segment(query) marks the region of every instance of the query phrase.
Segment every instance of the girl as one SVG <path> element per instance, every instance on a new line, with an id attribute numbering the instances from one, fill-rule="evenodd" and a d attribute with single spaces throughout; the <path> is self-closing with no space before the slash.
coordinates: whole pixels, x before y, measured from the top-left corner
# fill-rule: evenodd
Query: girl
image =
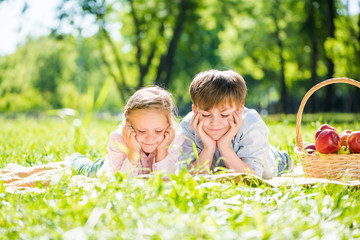
<path id="1" fill-rule="evenodd" d="M 81 174 L 88 176 L 99 176 L 105 172 L 113 175 L 118 171 L 125 173 L 130 173 L 130 177 L 143 174 L 147 174 L 153 171 L 162 171 L 168 173 L 174 173 L 177 168 L 177 160 L 180 155 L 180 147 L 184 141 L 184 138 L 175 133 L 175 107 L 169 92 L 159 87 L 149 87 L 138 90 L 128 101 L 124 110 L 125 122 L 122 123 L 119 128 L 110 134 L 110 140 L 107 148 L 108 152 L 107 156 L 93 162 L 84 156 L 79 154 L 75 154 L 70 157 L 70 166 Z"/>

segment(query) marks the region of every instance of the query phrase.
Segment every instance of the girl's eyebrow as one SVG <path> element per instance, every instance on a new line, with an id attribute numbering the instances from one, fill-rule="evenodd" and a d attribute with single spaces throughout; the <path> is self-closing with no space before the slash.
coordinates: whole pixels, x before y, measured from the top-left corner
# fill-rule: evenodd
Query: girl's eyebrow
<path id="1" fill-rule="evenodd" d="M 133 126 L 134 129 L 140 131 L 145 131 L 149 129 L 143 128 L 134 128 Z M 165 129 L 166 128 L 161 127 L 153 129 L 156 131 L 160 131 L 161 129 L 161 131 Z"/>

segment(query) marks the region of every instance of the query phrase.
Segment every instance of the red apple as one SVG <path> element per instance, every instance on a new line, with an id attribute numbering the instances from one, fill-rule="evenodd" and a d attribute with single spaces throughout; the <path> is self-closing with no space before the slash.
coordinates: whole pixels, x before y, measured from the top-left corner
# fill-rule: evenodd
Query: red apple
<path id="1" fill-rule="evenodd" d="M 344 130 L 340 135 L 341 142 L 341 146 L 347 146 L 347 142 L 348 138 L 352 131 L 350 130 Z"/>
<path id="2" fill-rule="evenodd" d="M 315 146 L 317 151 L 324 154 L 336 153 L 340 148 L 341 146 L 340 138 L 338 134 L 334 131 L 330 129 L 326 129 L 321 132 L 320 133 L 317 137 L 315 141 Z"/>
<path id="3" fill-rule="evenodd" d="M 309 153 L 307 154 L 312 154 L 316 151 L 315 144 L 309 144 L 304 147 L 305 152 Z"/>
<path id="4" fill-rule="evenodd" d="M 322 124 L 324 125 L 321 125 L 318 129 L 315 134 L 315 140 L 321 132 L 325 130 L 331 130 L 337 133 L 336 129 L 330 125 L 326 124 Z"/>
<path id="5" fill-rule="evenodd" d="M 348 144 L 349 148 L 352 153 L 360 153 L 360 131 L 355 131 L 351 133 L 348 138 Z"/>

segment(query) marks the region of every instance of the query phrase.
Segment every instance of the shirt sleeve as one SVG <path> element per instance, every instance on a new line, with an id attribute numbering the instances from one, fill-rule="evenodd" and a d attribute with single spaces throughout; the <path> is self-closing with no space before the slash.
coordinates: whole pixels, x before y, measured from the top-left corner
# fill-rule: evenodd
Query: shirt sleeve
<path id="1" fill-rule="evenodd" d="M 239 158 L 252 168 L 255 174 L 260 177 L 263 177 L 264 168 L 266 168 L 266 163 L 270 150 L 270 145 L 268 139 L 268 129 L 263 121 L 259 121 L 252 124 L 245 129 L 242 135 L 235 138 L 234 141 L 235 141 L 234 146 L 238 145 L 238 148 L 236 152 Z"/>
<path id="2" fill-rule="evenodd" d="M 130 166 L 129 167 L 128 163 L 131 164 L 128 159 L 127 161 L 127 156 L 126 152 L 127 146 L 125 141 L 122 135 L 122 129 L 118 129 L 110 134 L 110 139 L 107 147 L 108 153 L 109 166 L 111 174 L 113 175 L 118 171 L 126 172 Z M 125 161 L 127 163 L 124 165 Z"/>
<path id="3" fill-rule="evenodd" d="M 171 144 L 170 145 L 168 150 L 168 154 L 162 161 L 156 162 L 156 158 L 154 158 L 152 166 L 152 171 L 159 171 L 167 173 L 174 173 L 176 172 L 178 167 L 177 164 L 179 158 L 181 154 L 181 150 L 180 149 L 185 139 L 178 133 L 176 133 L 175 137 Z"/>
<path id="4" fill-rule="evenodd" d="M 201 148 L 200 148 L 199 144 L 196 144 L 195 139 L 196 135 L 195 134 L 195 130 L 191 127 L 190 123 L 191 119 L 191 115 L 187 115 L 180 124 L 180 133 L 182 136 L 184 140 L 180 148 L 180 154 L 178 160 L 178 165 L 179 169 L 187 168 L 194 162 L 195 162 L 201 152 Z"/>
<path id="5" fill-rule="evenodd" d="M 130 177 L 133 177 L 138 175 L 139 173 L 139 166 L 135 166 L 131 163 L 127 157 L 126 157 L 120 169 L 121 172 L 129 174 Z"/>

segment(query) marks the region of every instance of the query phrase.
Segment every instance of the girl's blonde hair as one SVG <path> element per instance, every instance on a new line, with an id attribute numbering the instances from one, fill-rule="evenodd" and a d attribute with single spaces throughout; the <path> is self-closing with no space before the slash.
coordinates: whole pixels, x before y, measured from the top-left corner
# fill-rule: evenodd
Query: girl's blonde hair
<path id="1" fill-rule="evenodd" d="M 175 120 L 177 113 L 177 109 L 172 98 L 171 94 L 166 90 L 160 87 L 156 86 L 150 87 L 145 87 L 137 91 L 131 96 L 126 105 L 124 109 L 124 115 L 126 120 L 129 121 L 129 118 L 132 112 L 139 109 L 146 110 L 158 110 L 163 112 L 167 118 L 170 125 L 174 126 L 176 121 Z"/>

